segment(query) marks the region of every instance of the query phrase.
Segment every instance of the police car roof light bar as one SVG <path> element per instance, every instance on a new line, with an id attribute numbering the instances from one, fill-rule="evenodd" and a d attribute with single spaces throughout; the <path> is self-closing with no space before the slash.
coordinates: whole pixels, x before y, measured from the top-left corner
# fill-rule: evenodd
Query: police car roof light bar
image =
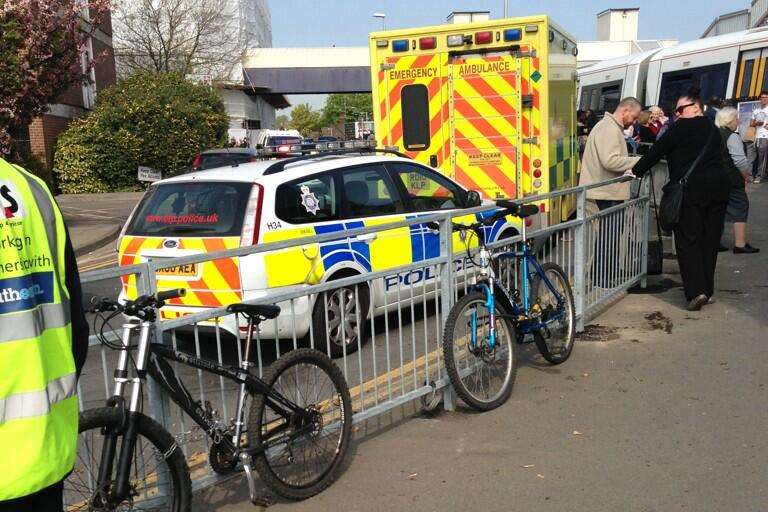
<path id="1" fill-rule="evenodd" d="M 390 147 L 378 148 L 368 144 L 342 148 L 338 148 L 338 143 L 327 143 L 333 147 L 327 149 L 317 150 L 317 152 L 289 158 L 274 161 L 263 173 L 263 175 L 269 175 L 278 173 L 283 171 L 287 165 L 310 160 L 331 156 L 343 156 L 355 154 L 362 155 L 368 153 L 374 153 L 391 154 L 399 157 L 411 159 L 406 155 Z M 366 142 L 364 141 L 354 141 L 357 142 Z"/>

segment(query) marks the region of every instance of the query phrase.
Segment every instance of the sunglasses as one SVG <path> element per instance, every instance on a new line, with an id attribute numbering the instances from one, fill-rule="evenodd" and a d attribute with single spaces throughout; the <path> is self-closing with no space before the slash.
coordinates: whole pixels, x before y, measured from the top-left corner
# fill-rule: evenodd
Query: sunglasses
<path id="1" fill-rule="evenodd" d="M 697 104 L 695 103 L 690 103 L 677 107 L 675 110 L 675 111 L 678 115 L 682 115 L 685 109 L 691 106 L 693 106 Z"/>

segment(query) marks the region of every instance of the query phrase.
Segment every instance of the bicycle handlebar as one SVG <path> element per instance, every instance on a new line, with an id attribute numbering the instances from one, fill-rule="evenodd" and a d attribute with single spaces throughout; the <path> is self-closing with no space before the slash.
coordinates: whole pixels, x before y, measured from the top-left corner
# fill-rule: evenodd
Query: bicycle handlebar
<path id="1" fill-rule="evenodd" d="M 475 230 L 483 226 L 489 226 L 501 219 L 509 215 L 526 217 L 538 213 L 539 211 L 538 207 L 534 205 L 520 205 L 510 200 L 502 199 L 496 201 L 496 205 L 502 209 L 494 213 L 494 214 L 475 223 L 469 224 L 459 224 L 451 222 L 453 232 L 454 231 L 471 230 Z M 439 223 L 434 221 L 426 223 L 427 228 L 433 230 L 439 230 Z"/>
<path id="2" fill-rule="evenodd" d="M 142 318 L 146 315 L 142 314 L 146 309 L 158 309 L 164 306 L 165 301 L 175 298 L 186 296 L 186 289 L 175 289 L 158 292 L 153 295 L 145 295 L 137 297 L 137 299 L 123 303 L 104 297 L 94 297 L 91 302 L 93 307 L 90 311 L 95 313 L 111 311 L 119 311 L 129 316 L 135 316 Z"/>

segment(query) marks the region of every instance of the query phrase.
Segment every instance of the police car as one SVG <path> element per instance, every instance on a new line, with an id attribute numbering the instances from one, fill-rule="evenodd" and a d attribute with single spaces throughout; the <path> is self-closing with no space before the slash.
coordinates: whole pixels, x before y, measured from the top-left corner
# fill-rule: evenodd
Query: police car
<path id="1" fill-rule="evenodd" d="M 467 190 L 440 173 L 406 157 L 360 148 L 283 159 L 252 162 L 191 173 L 155 182 L 137 206 L 123 230 L 119 243 L 119 263 L 123 266 L 147 261 L 223 250 L 339 232 L 338 240 L 195 264 L 175 266 L 157 271 L 158 289 L 186 287 L 186 296 L 171 301 L 161 311 L 161 318 L 168 319 L 265 296 L 268 290 L 283 287 L 302 287 L 415 263 L 439 256 L 439 236 L 422 224 L 352 237 L 343 236 L 346 230 L 395 222 L 438 212 L 455 211 L 455 222 L 472 221 L 480 214 L 462 215 L 461 210 L 481 205 L 479 193 Z M 358 349 L 364 319 L 384 313 L 385 302 L 391 312 L 401 290 L 436 278 L 432 273 L 420 269 L 409 274 L 393 275 L 367 284 L 338 289 L 320 298 L 306 296 L 283 306 L 284 315 L 263 325 L 262 337 L 293 338 L 307 336 L 311 329 L 317 346 L 326 346 L 327 335 L 334 355 Z M 491 240 L 512 236 L 518 232 L 518 219 L 502 219 L 486 231 Z M 123 298 L 137 296 L 136 277 L 123 277 Z M 220 320 L 219 327 L 237 336 L 238 328 L 230 315 Z M 454 235 L 454 250 L 459 254 L 465 249 L 464 240 Z"/>

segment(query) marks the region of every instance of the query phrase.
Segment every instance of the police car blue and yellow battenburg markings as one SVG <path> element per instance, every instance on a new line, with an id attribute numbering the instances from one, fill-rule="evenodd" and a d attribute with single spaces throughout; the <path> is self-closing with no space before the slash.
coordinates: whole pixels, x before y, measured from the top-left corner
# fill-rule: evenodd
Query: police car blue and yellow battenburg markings
<path id="1" fill-rule="evenodd" d="M 0 501 L 26 496 L 60 481 L 73 468 L 77 437 L 78 411 L 75 368 L 72 352 L 69 296 L 65 285 L 64 264 L 65 230 L 61 215 L 45 185 L 37 178 L 0 160 L 0 376 L 0 482 Z"/>
<path id="2" fill-rule="evenodd" d="M 377 32 L 370 34 L 371 69 L 376 139 L 380 145 L 395 146 L 416 160 L 435 167 L 467 188 L 476 190 L 488 198 L 519 198 L 574 186 L 577 182 L 576 119 L 576 41 L 545 15 L 461 24 L 455 24 Z M 542 214 L 534 218 L 541 226 L 565 220 L 575 209 L 574 199 L 565 197 L 539 203 Z"/>
<path id="3" fill-rule="evenodd" d="M 277 251 L 264 254 L 265 268 L 281 270 L 267 273 L 268 287 L 288 286 L 299 284 L 316 284 L 322 281 L 328 270 L 340 263 L 347 262 L 355 263 L 367 272 L 384 270 L 439 257 L 440 253 L 438 234 L 419 223 L 405 227 L 382 231 L 371 242 L 359 241 L 349 238 Z M 417 214 L 366 219 L 282 230 L 265 233 L 263 241 L 267 243 L 333 233 L 343 234 L 347 230 L 376 226 L 419 217 Z M 487 240 L 495 242 L 505 225 L 514 225 L 519 231 L 519 219 L 510 217 L 506 220 L 502 219 L 483 229 Z M 468 247 L 477 247 L 477 240 L 473 237 L 464 240 L 458 232 L 453 234 L 454 253 L 460 254 Z M 470 223 L 493 214 L 492 210 L 480 214 L 458 215 L 452 221 L 459 223 Z"/>

